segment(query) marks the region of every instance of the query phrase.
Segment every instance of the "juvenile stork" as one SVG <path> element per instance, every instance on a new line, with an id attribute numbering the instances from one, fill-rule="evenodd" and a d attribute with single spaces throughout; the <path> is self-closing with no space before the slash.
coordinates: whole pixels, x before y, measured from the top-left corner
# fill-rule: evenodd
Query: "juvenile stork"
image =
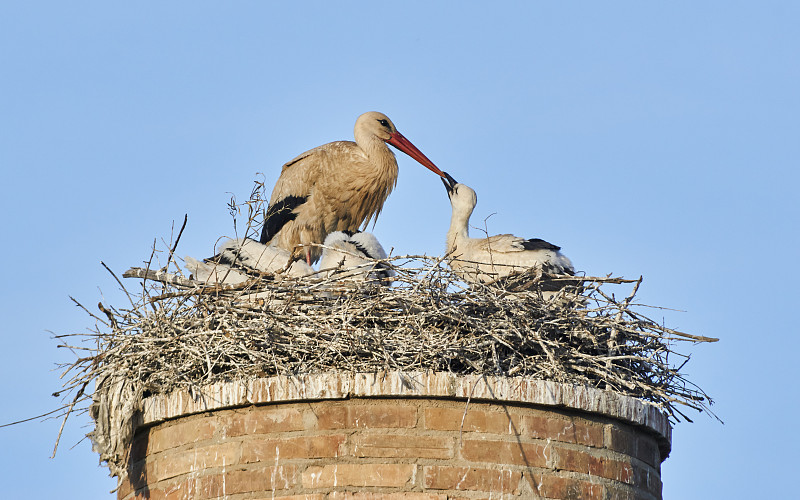
<path id="1" fill-rule="evenodd" d="M 398 173 L 397 160 L 387 144 L 392 145 L 443 178 L 445 174 L 399 132 L 388 117 L 378 112 L 366 112 L 357 119 L 354 130 L 355 141 L 337 141 L 320 146 L 304 153 L 284 165 L 271 195 L 260 242 L 291 251 L 293 259 L 304 258 L 309 265 L 321 256 L 321 249 L 313 246 L 298 247 L 298 245 L 321 244 L 329 233 L 343 230 L 356 231 L 378 217 L 385 201 L 396 184 Z"/>
<path id="2" fill-rule="evenodd" d="M 468 230 L 470 217 L 477 203 L 477 196 L 474 190 L 463 184 L 458 183 L 446 172 L 443 181 L 452 206 L 451 224 L 447 234 L 447 252 L 451 258 L 450 266 L 460 276 L 467 281 L 485 283 L 521 271 L 532 268 L 540 268 L 543 273 L 574 275 L 574 270 L 571 261 L 559 251 L 559 247 L 541 239 L 526 239 L 509 234 L 496 235 L 483 238 L 470 238 Z"/>
<path id="3" fill-rule="evenodd" d="M 292 261 L 290 252 L 280 248 L 267 246 L 248 238 L 228 239 L 220 246 L 217 254 L 202 261 L 186 256 L 184 260 L 187 268 L 192 274 L 196 280 L 209 283 L 228 284 L 234 284 L 243 282 L 250 278 L 252 274 L 264 273 L 279 274 L 294 277 L 307 276 L 315 271 L 303 261 Z"/>
<path id="4" fill-rule="evenodd" d="M 340 273 L 344 279 L 363 279 L 377 282 L 386 285 L 390 285 L 389 278 L 396 274 L 386 262 L 375 262 L 387 258 L 387 254 L 377 239 L 371 232 L 334 231 L 325 238 L 324 245 L 319 265 L 320 273 L 326 277 Z"/>

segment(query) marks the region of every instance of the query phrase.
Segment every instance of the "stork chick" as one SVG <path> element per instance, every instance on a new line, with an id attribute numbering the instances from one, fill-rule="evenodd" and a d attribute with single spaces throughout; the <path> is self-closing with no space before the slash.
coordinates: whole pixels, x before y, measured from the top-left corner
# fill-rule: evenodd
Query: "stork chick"
<path id="1" fill-rule="evenodd" d="M 298 245 L 321 244 L 329 233 L 343 230 L 356 231 L 378 217 L 385 201 L 396 184 L 398 173 L 397 161 L 387 143 L 407 154 L 439 176 L 445 176 L 430 160 L 399 132 L 387 116 L 378 112 L 366 112 L 357 119 L 354 130 L 355 141 L 337 141 L 320 146 L 304 153 L 284 165 L 270 198 L 260 242 L 290 251 L 294 259 L 305 258 L 308 264 L 318 261 L 322 249 L 312 246 L 299 248 Z"/>
<path id="2" fill-rule="evenodd" d="M 378 282 L 387 286 L 391 283 L 387 280 L 396 274 L 385 262 L 375 262 L 387 258 L 387 254 L 373 233 L 364 232 L 336 231 L 329 234 L 325 239 L 319 267 L 322 276 L 327 277 L 340 273 L 348 279 L 361 279 Z"/>
<path id="3" fill-rule="evenodd" d="M 531 268 L 540 268 L 543 273 L 575 275 L 571 261 L 559 251 L 559 247 L 541 239 L 526 239 L 509 234 L 496 235 L 483 238 L 470 238 L 468 230 L 469 220 L 477 203 L 477 196 L 474 190 L 458 182 L 445 172 L 444 184 L 452 207 L 451 223 L 447 235 L 447 253 L 451 256 L 450 267 L 460 276 L 467 281 L 485 283 Z"/>
<path id="4" fill-rule="evenodd" d="M 304 276 L 314 273 L 314 269 L 302 261 L 291 261 L 291 253 L 278 247 L 267 246 L 248 238 L 228 239 L 220 246 L 217 254 L 200 262 L 189 256 L 185 257 L 186 266 L 198 281 L 222 284 L 234 284 L 243 282 L 250 278 L 247 273 L 262 273 L 281 274 L 285 276 L 296 277 Z"/>

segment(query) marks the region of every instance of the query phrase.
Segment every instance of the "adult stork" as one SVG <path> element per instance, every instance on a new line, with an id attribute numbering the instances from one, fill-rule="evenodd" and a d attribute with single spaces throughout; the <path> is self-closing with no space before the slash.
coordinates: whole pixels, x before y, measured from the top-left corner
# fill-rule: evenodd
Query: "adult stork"
<path id="1" fill-rule="evenodd" d="M 459 183 L 446 172 L 443 181 L 452 206 L 451 224 L 447 234 L 447 252 L 451 257 L 450 267 L 460 276 L 467 281 L 485 283 L 510 274 L 532 268 L 541 268 L 543 273 L 574 275 L 574 269 L 570 260 L 560 252 L 560 247 L 541 239 L 527 239 L 508 234 L 495 235 L 482 238 L 470 238 L 468 230 L 469 220 L 477 203 L 477 194 L 470 187 Z"/>
<path id="2" fill-rule="evenodd" d="M 362 114 L 356 121 L 354 131 L 355 141 L 337 141 L 320 146 L 304 153 L 284 165 L 271 195 L 260 242 L 291 251 L 294 259 L 304 258 L 310 264 L 319 258 L 322 249 L 312 246 L 298 247 L 298 245 L 321 244 L 329 233 L 343 230 L 356 231 L 378 217 L 385 201 L 396 184 L 398 173 L 397 160 L 387 144 L 392 145 L 443 178 L 445 174 L 398 131 L 390 119 L 384 114 L 375 111 Z"/>

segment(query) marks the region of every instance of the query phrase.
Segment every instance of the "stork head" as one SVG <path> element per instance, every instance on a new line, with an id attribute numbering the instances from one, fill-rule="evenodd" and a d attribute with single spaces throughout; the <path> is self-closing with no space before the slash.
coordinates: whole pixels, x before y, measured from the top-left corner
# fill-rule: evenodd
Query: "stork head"
<path id="1" fill-rule="evenodd" d="M 444 175 L 442 180 L 453 208 L 471 212 L 477 204 L 477 195 L 475 191 L 468 186 L 458 183 L 448 172 L 443 172 Z"/>
<path id="2" fill-rule="evenodd" d="M 456 180 L 447 172 L 443 172 L 444 175 L 441 179 L 444 185 L 448 195 L 448 197 L 452 197 L 452 194 L 454 190 L 454 187 L 458 184 Z"/>
<path id="3" fill-rule="evenodd" d="M 384 249 L 374 234 L 367 232 L 358 232 L 352 236 L 351 240 L 362 250 L 365 255 L 373 259 L 386 259 L 387 255 Z"/>
<path id="4" fill-rule="evenodd" d="M 373 111 L 362 114 L 357 120 L 355 125 L 354 134 L 358 144 L 361 137 L 367 139 L 375 137 L 393 146 L 411 157 L 424 166 L 438 175 L 444 177 L 443 172 L 431 162 L 428 158 L 397 130 L 395 126 L 389 118 L 382 113 Z"/>
<path id="5" fill-rule="evenodd" d="M 325 246 L 337 248 L 343 248 L 342 244 L 349 242 L 350 238 L 352 237 L 353 233 L 352 231 L 335 231 L 328 234 L 325 238 L 323 244 Z"/>

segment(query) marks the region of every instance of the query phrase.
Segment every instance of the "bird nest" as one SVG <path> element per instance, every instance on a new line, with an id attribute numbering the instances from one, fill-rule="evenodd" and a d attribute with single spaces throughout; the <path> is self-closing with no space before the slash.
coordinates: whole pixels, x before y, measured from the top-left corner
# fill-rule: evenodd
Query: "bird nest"
<path id="1" fill-rule="evenodd" d="M 127 291 L 131 304 L 121 308 L 101 305 L 94 328 L 81 336 L 82 346 L 71 335 L 68 347 L 87 353 L 68 366 L 65 393 L 75 396 L 68 407 L 69 412 L 91 400 L 85 388 L 93 381 L 97 383 L 91 413 L 97 427 L 91 436 L 101 456 L 113 468 L 122 466 L 133 431 L 131 419 L 144 397 L 185 388 L 196 392 L 209 383 L 258 377 L 331 372 L 426 371 L 532 378 L 587 385 L 631 396 L 653 403 L 674 419 L 686 418 L 681 406 L 707 412 L 711 400 L 680 372 L 688 357 L 674 350 L 679 341 L 702 342 L 715 340 L 674 331 L 642 315 L 633 300 L 640 282 L 613 278 L 582 278 L 579 290 L 571 286 L 545 300 L 536 273 L 524 273 L 503 284 L 466 284 L 453 274 L 442 259 L 418 256 L 386 259 L 396 270 L 393 286 L 310 277 L 297 279 L 257 276 L 237 286 L 206 286 L 174 274 L 132 268 L 124 276 L 141 278 L 139 293 Z M 619 300 L 608 288 L 627 284 L 631 292 Z"/>
<path id="2" fill-rule="evenodd" d="M 134 427 L 133 418 L 145 397 L 185 389 L 198 393 L 206 384 L 257 377 L 334 372 L 427 371 L 529 378 L 586 385 L 638 398 L 659 407 L 675 421 L 686 419 L 685 408 L 709 413 L 710 398 L 680 372 L 690 357 L 675 350 L 680 345 L 717 340 L 675 331 L 643 315 L 634 298 L 641 281 L 609 277 L 571 277 L 571 284 L 547 299 L 541 291 L 545 276 L 533 270 L 496 283 L 467 284 L 449 269 L 446 257 L 407 256 L 387 258 L 384 262 L 396 271 L 391 287 L 366 281 L 346 281 L 341 273 L 329 277 L 283 278 L 260 274 L 239 285 L 206 285 L 176 273 L 133 267 L 122 276 L 137 279 L 135 292 L 109 270 L 129 299 L 124 306 L 98 304 L 99 314 L 84 308 L 95 320 L 95 326 L 84 333 L 61 336 L 64 346 L 80 354 L 74 362 L 65 366 L 63 417 L 88 408 L 97 426 L 90 436 L 114 475 L 124 467 Z M 95 381 L 94 395 L 86 388 Z M 171 246 L 167 266 L 175 252 Z"/>

